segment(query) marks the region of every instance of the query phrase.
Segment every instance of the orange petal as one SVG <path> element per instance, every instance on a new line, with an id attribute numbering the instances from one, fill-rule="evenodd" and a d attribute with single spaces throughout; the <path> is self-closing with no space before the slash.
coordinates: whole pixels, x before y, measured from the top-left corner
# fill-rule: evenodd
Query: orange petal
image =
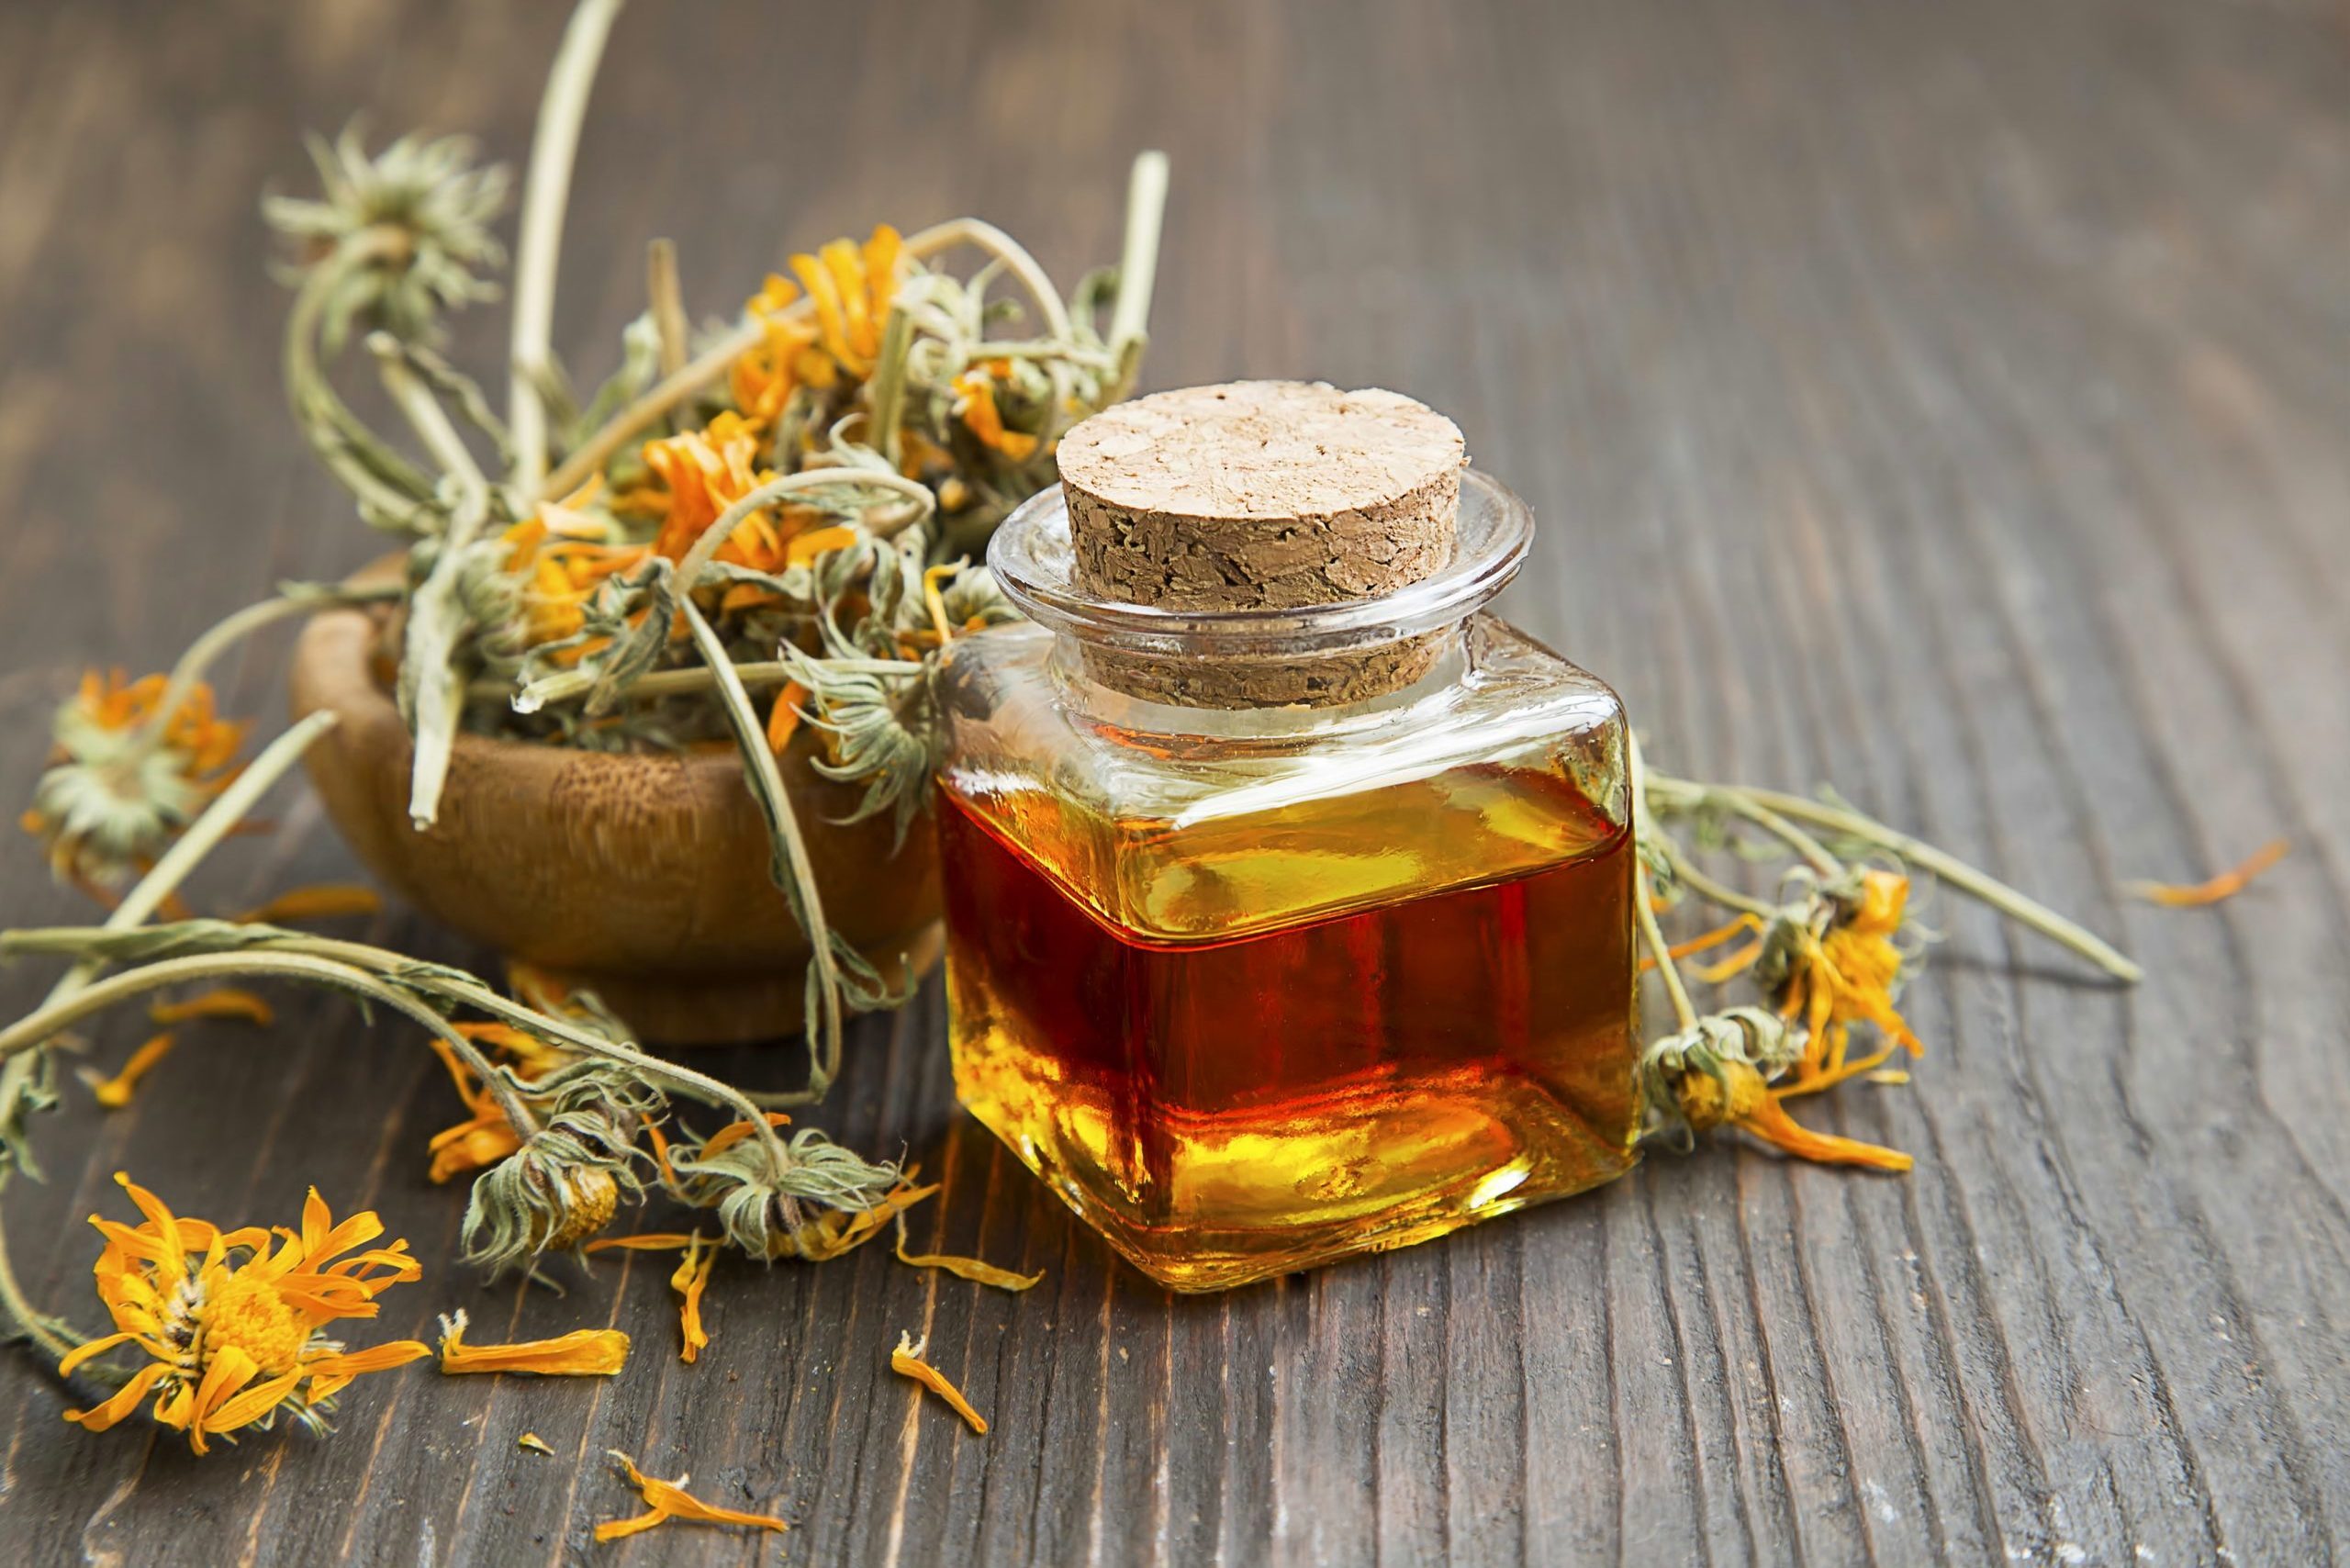
<path id="1" fill-rule="evenodd" d="M 1909 1170 L 1915 1163 L 1910 1156 L 1896 1150 L 1832 1135 L 1818 1133 L 1801 1126 L 1786 1114 L 1775 1092 L 1737 1124 L 1751 1134 L 1796 1157 L 1818 1163 L 1851 1165 L 1897 1172 Z"/>
<path id="2" fill-rule="evenodd" d="M 615 1329 L 581 1329 L 552 1339 L 472 1348 L 462 1343 L 465 1323 L 461 1314 L 447 1321 L 440 1348 L 440 1370 L 446 1374 L 513 1372 L 547 1375 L 614 1375 L 623 1369 L 631 1345 L 627 1333 Z"/>
<path id="3" fill-rule="evenodd" d="M 977 1435 L 986 1435 L 989 1424 L 972 1406 L 958 1388 L 940 1372 L 922 1359 L 927 1339 L 918 1343 L 902 1332 L 898 1347 L 890 1355 L 890 1369 L 939 1396 L 967 1422 Z"/>
<path id="4" fill-rule="evenodd" d="M 2233 868 L 2199 884 L 2180 885 L 2146 881 L 2125 882 L 2124 890 L 2144 901 L 2166 907 L 2180 908 L 2202 907 L 2217 903 L 2242 892 L 2253 880 L 2281 860 L 2289 852 L 2289 842 L 2281 838 L 2270 841 Z"/>
<path id="5" fill-rule="evenodd" d="M 175 1035 L 167 1030 L 154 1036 L 139 1047 L 113 1077 L 95 1081 L 92 1085 L 95 1098 L 101 1106 L 115 1109 L 128 1105 L 140 1080 L 173 1048 Z"/>

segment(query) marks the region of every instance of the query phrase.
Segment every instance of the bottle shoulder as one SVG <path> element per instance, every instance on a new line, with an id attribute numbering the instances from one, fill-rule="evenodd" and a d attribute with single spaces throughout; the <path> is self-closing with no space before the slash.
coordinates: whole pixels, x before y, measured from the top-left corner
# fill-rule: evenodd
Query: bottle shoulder
<path id="1" fill-rule="evenodd" d="M 1629 820 L 1624 711 L 1607 685 L 1498 620 L 1479 615 L 1463 625 L 1457 655 L 1439 677 L 1391 702 L 1328 714 L 1300 710 L 1223 713 L 1149 711 L 1074 688 L 1054 667 L 1054 636 L 1034 625 L 999 628 L 957 641 L 943 671 L 946 754 L 940 778 L 952 807 L 970 812 L 1013 843 L 1097 917 L 1147 939 L 1198 942 L 1345 913 L 1387 902 L 1537 871 L 1611 846 Z"/>

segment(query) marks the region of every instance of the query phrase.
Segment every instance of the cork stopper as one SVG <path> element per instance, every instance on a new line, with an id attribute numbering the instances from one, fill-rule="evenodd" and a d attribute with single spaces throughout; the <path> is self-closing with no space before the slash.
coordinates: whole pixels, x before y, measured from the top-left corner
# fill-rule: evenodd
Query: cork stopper
<path id="1" fill-rule="evenodd" d="M 1321 383 L 1253 382 L 1169 391 L 1113 407 L 1074 426 L 1058 450 L 1078 584 L 1090 593 L 1129 603 L 1183 610 L 1300 608 L 1377 597 L 1423 579 L 1451 562 L 1457 529 L 1464 440 L 1453 422 L 1410 398 L 1384 390 L 1342 391 Z M 1379 696 L 1418 680 L 1442 650 L 1438 633 L 1374 647 L 1313 658 L 1202 661 L 1089 647 L 1084 655 L 1093 678 L 1136 696 L 1200 706 L 1334 705 Z"/>

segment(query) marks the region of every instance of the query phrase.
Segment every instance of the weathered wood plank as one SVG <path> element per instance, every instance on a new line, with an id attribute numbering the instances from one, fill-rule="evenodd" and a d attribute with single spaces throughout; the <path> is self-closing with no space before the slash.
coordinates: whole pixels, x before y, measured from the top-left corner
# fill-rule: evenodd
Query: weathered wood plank
<path id="1" fill-rule="evenodd" d="M 643 239 L 676 237 L 694 311 L 725 311 L 789 251 L 882 218 L 914 225 L 975 207 L 1068 276 L 1115 248 L 1117 184 L 1135 144 L 1168 147 L 1178 171 L 1150 376 L 1159 386 L 1270 373 L 1398 386 L 1459 415 L 1479 459 L 1533 499 L 1547 529 L 1509 613 L 1620 685 L 1661 761 L 1798 788 L 1820 778 L 2123 937 L 2154 978 L 2124 994 L 1947 896 L 1930 916 L 1946 935 L 1908 1003 L 1931 1052 L 1908 1090 L 1851 1086 L 1808 1114 L 1919 1156 L 1909 1179 L 1859 1179 L 1721 1148 L 1449 1241 L 1210 1300 L 1170 1299 L 1139 1281 L 952 1105 L 938 993 L 862 1026 L 829 1129 L 945 1179 L 913 1239 L 1050 1272 L 1016 1298 L 863 1254 L 816 1269 L 722 1266 L 705 1307 L 716 1343 L 687 1368 L 659 1261 L 608 1266 L 566 1298 L 476 1286 L 453 1260 L 462 1193 L 424 1183 L 420 1142 L 453 1108 L 408 1033 L 289 993 L 271 1035 L 208 1025 L 112 1117 L 78 1094 L 42 1134 L 52 1180 L 6 1194 L 27 1285 L 87 1318 L 88 1215 L 127 1167 L 202 1213 L 282 1217 L 311 1182 L 413 1239 L 430 1279 L 386 1298 L 386 1338 L 464 1305 L 487 1336 L 615 1322 L 639 1340 L 629 1373 L 599 1387 L 395 1374 L 353 1388 L 333 1439 L 262 1437 L 204 1462 L 138 1430 L 84 1436 L 25 1357 L 0 1363 L 0 1525 L 31 1562 L 2332 1562 L 2350 1537 L 2350 37 L 2331 4 L 1681 5 L 878 6 L 836 16 L 643 0 L 624 17 L 583 151 L 556 338 L 592 374 L 640 296 Z M 151 666 L 276 576 L 326 576 L 374 553 L 287 428 L 273 368 L 282 311 L 252 196 L 307 180 L 294 135 L 344 120 L 471 129 L 519 159 L 557 12 L 408 0 L 369 7 L 14 6 L 0 19 L 0 800 L 30 790 L 49 707 L 85 661 Z M 650 1542 L 592 1549 L 592 1523 L 634 1509 L 600 1459 L 608 1447 L 796 1525 L 781 1542 L 673 1527 Z M 314 808 L 288 790 L 278 832 L 207 871 L 198 897 L 223 906 L 349 865 Z M 2126 878 L 2193 878 L 2277 831 L 2297 853 L 2251 897 L 2210 913 L 2165 914 L 2121 897 Z M 885 1370 L 899 1332 L 921 1333 L 995 1424 L 981 1439 Z M 0 845 L 10 924 L 78 916 L 22 840 Z M 273 644 L 222 672 L 230 708 L 268 718 L 281 701 Z M 485 960 L 397 912 L 369 935 L 437 958 Z M 718 1054 L 727 1073 L 790 1079 L 795 1051 Z M 466 321 L 456 352 L 487 372 L 499 333 Z M 0 1006 L 28 1007 L 45 975 L 0 971 Z M 136 1040 L 126 1019 L 93 1033 L 107 1062 Z"/>

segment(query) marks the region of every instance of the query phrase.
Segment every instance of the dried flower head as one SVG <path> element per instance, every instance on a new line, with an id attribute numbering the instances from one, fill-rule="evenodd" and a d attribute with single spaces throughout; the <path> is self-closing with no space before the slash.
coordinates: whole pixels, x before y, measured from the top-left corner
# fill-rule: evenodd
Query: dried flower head
<path id="1" fill-rule="evenodd" d="M 502 210 L 509 184 L 502 165 L 476 166 L 471 139 L 400 137 L 370 158 L 354 128 L 347 128 L 332 143 L 314 135 L 306 142 L 321 180 L 323 200 L 265 196 L 263 214 L 273 227 L 297 242 L 296 274 L 338 262 L 350 263 L 322 308 L 322 342 L 330 353 L 341 347 L 352 327 L 385 330 L 405 342 L 431 342 L 442 312 L 497 296 L 497 287 L 475 274 L 504 265 L 505 254 L 487 227 Z"/>
<path id="2" fill-rule="evenodd" d="M 1905 873 L 1860 867 L 1838 882 L 1820 885 L 1806 903 L 1781 913 L 1766 932 L 1756 965 L 1756 980 L 1783 1015 L 1803 1026 L 1800 1074 L 1806 1080 L 1847 1076 L 1850 1027 L 1856 1022 L 1874 1024 L 1885 1036 L 1886 1047 L 1854 1071 L 1875 1065 L 1897 1045 L 1919 1056 L 1924 1047 L 1894 1004 L 1910 959 L 1895 938 L 1904 926 L 1909 883 Z"/>
<path id="3" fill-rule="evenodd" d="M 260 1226 L 224 1232 L 207 1222 L 176 1215 L 152 1194 L 118 1173 L 117 1179 L 146 1217 L 135 1226 L 91 1216 L 106 1243 L 93 1271 L 97 1288 L 118 1331 L 81 1346 L 62 1360 L 62 1373 L 122 1345 L 135 1346 L 150 1357 L 108 1400 L 91 1409 L 68 1412 L 67 1418 L 95 1431 L 109 1428 L 153 1395 L 152 1418 L 186 1433 L 196 1453 L 207 1452 L 209 1439 L 252 1427 L 268 1428 L 281 1412 L 311 1429 L 324 1431 L 334 1394 L 359 1374 L 410 1362 L 432 1352 L 420 1342 L 394 1341 L 351 1353 L 322 1331 L 334 1319 L 376 1316 L 375 1296 L 388 1285 L 418 1278 L 421 1270 L 402 1241 L 344 1257 L 384 1233 L 376 1215 L 364 1211 L 337 1225 L 314 1188 L 308 1196 L 300 1232 L 262 1230 Z"/>
<path id="4" fill-rule="evenodd" d="M 102 676 L 86 671 L 74 696 L 61 706 L 53 722 L 54 752 L 19 824 L 42 843 L 54 875 L 95 890 L 116 886 L 153 859 L 234 777 L 233 761 L 248 726 L 218 718 L 210 688 L 196 682 L 158 732 L 151 722 L 170 684 L 161 674 L 129 682 L 119 669 Z"/>
<path id="5" fill-rule="evenodd" d="M 890 1217 L 891 1194 L 902 1188 L 901 1172 L 893 1162 L 869 1162 L 813 1129 L 800 1129 L 786 1144 L 746 1123 L 735 1123 L 669 1158 L 676 1195 L 692 1205 L 714 1210 L 728 1239 L 751 1256 L 766 1260 L 831 1255 L 836 1238 L 823 1222 L 834 1216 L 875 1216 L 876 1226 Z"/>
<path id="6" fill-rule="evenodd" d="M 476 1180 L 463 1225 L 466 1260 L 484 1265 L 494 1276 L 514 1266 L 527 1267 L 549 1251 L 574 1251 L 610 1223 L 621 1196 L 638 1197 L 643 1186 L 633 1167 L 643 1156 L 634 1144 L 640 1130 L 665 1109 L 658 1093 L 628 1074 L 599 1066 L 572 1070 L 554 1093 L 554 1113 L 511 1153 Z"/>
<path id="7" fill-rule="evenodd" d="M 1732 1126 L 1796 1157 L 1818 1162 L 1857 1165 L 1889 1170 L 1907 1170 L 1912 1162 L 1907 1154 L 1851 1139 L 1813 1132 L 1794 1122 L 1780 1103 L 1788 1094 L 1804 1092 L 1801 1084 L 1774 1089 L 1773 1081 L 1798 1064 L 1803 1046 L 1782 1016 L 1762 1007 L 1738 1006 L 1697 1019 L 1691 1026 L 1649 1044 L 1636 1070 L 1643 1101 L 1646 1136 L 1688 1139 L 1695 1133 Z"/>

